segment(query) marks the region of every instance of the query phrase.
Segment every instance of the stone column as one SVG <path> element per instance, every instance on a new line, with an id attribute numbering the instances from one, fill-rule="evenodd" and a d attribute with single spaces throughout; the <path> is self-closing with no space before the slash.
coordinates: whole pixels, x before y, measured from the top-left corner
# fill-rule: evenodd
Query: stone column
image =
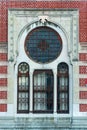
<path id="1" fill-rule="evenodd" d="M 57 70 L 53 70 L 54 78 L 54 113 L 57 113 Z"/>
<path id="2" fill-rule="evenodd" d="M 30 70 L 30 101 L 29 99 L 30 103 L 29 106 L 30 104 L 30 113 L 32 113 L 33 109 L 33 70 Z"/>

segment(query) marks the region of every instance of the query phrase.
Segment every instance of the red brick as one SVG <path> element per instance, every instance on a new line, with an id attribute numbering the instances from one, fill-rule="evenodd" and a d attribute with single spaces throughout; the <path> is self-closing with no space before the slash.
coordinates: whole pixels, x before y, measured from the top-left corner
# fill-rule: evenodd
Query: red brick
<path id="1" fill-rule="evenodd" d="M 79 61 L 87 61 L 87 53 L 80 53 L 79 56 Z"/>
<path id="2" fill-rule="evenodd" d="M 7 112 L 7 104 L 0 104 L 0 112 Z"/>
<path id="3" fill-rule="evenodd" d="M 0 99 L 7 99 L 7 91 L 0 91 Z"/>
<path id="4" fill-rule="evenodd" d="M 87 99 L 87 91 L 80 91 L 79 94 L 79 98 L 82 99 Z"/>
<path id="5" fill-rule="evenodd" d="M 80 78 L 79 81 L 79 86 L 82 87 L 87 87 L 87 78 Z"/>
<path id="6" fill-rule="evenodd" d="M 87 66 L 79 66 L 79 74 L 87 74 Z"/>
<path id="7" fill-rule="evenodd" d="M 0 53 L 0 61 L 7 61 L 7 53 Z"/>
<path id="8" fill-rule="evenodd" d="M 82 112 L 87 112 L 87 104 L 80 104 L 79 107 L 79 111 Z"/>
<path id="9" fill-rule="evenodd" d="M 30 1 L 26 0 L 25 1 L 19 0 L 11 0 L 7 1 L 4 0 L 0 1 L 0 9 L 1 7 L 0 14 L 1 18 L 0 19 L 1 19 L 0 26 L 0 42 L 7 42 L 8 38 L 7 37 L 8 30 L 6 26 L 7 26 L 7 9 L 10 8 L 43 8 L 41 9 L 49 8 L 47 9 L 54 8 L 52 9 L 59 8 L 64 8 L 68 9 L 72 8 L 75 9 L 73 8 L 79 9 L 80 14 L 79 29 L 79 38 L 80 42 L 87 42 L 87 22 L 84 23 L 84 22 L 87 17 L 87 1 L 67 1 L 69 0 L 63 1 L 38 1 L 34 0 L 36 1 L 28 0 Z M 80 24 L 81 22 L 82 24 L 82 25 Z"/>
<path id="10" fill-rule="evenodd" d="M 0 74 L 7 74 L 7 66 L 0 66 Z"/>
<path id="11" fill-rule="evenodd" d="M 0 86 L 4 86 L 2 87 L 7 86 L 7 78 L 0 78 Z"/>

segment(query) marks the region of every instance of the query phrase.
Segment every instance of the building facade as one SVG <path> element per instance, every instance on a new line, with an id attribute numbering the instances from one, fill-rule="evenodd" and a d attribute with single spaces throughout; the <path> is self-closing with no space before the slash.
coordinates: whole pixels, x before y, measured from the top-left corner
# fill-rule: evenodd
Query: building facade
<path id="1" fill-rule="evenodd" d="M 48 1 L 34 0 L 22 0 L 18 1 L 14 0 L 2 0 L 0 3 L 0 129 L 15 130 L 26 130 L 30 129 L 37 130 L 49 129 L 56 130 L 56 129 L 63 130 L 87 130 L 87 67 L 87 17 L 87 1 L 65 0 Z"/>

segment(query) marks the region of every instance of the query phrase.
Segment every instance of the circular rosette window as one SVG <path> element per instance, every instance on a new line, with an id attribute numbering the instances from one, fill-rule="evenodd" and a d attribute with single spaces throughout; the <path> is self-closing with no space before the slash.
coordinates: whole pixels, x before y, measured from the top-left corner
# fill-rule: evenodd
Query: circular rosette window
<path id="1" fill-rule="evenodd" d="M 62 40 L 60 36 L 54 29 L 47 27 L 40 27 L 33 29 L 27 36 L 25 42 L 25 49 L 26 53 L 28 56 L 30 58 L 36 62 L 43 63 L 51 62 L 55 60 L 60 54 L 62 49 Z"/>

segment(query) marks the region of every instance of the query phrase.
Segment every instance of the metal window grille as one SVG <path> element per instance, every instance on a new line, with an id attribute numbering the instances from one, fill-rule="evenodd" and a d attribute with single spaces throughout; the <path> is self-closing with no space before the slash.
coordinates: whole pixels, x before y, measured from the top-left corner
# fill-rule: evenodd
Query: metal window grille
<path id="1" fill-rule="evenodd" d="M 28 113 L 29 111 L 29 67 L 27 63 L 23 62 L 24 63 L 19 64 L 18 69 L 18 81 L 17 96 L 17 112 L 20 113 Z"/>
<path id="2" fill-rule="evenodd" d="M 45 114 L 46 112 L 48 113 L 52 113 L 53 111 L 53 74 L 51 70 L 35 70 L 33 78 L 34 79 L 33 92 L 33 112 L 35 113 L 39 113 L 37 112 L 42 113 L 44 112 Z"/>
<path id="3" fill-rule="evenodd" d="M 68 113 L 69 111 L 69 72 L 68 65 L 65 63 L 63 62 L 58 65 L 58 69 L 57 84 L 57 112 L 60 113 Z"/>

